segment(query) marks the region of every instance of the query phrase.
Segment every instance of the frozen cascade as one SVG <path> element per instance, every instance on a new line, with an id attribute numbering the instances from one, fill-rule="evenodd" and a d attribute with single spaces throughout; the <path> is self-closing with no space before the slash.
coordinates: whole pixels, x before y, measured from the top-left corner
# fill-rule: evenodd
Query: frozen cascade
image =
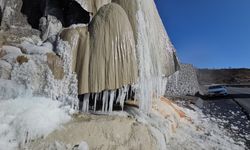
<path id="1" fill-rule="evenodd" d="M 163 95 L 165 91 L 166 80 L 165 76 L 169 76 L 168 75 L 176 70 L 172 71 L 170 69 L 176 65 L 175 63 L 172 67 L 170 64 L 174 63 L 170 57 L 173 51 L 173 47 L 166 46 L 165 41 L 167 44 L 168 39 L 167 35 L 163 36 L 165 31 L 156 31 L 157 25 L 152 25 L 147 19 L 145 12 L 145 8 L 149 7 L 149 9 L 155 9 L 151 7 L 151 0 L 147 1 L 148 2 L 141 0 L 144 2 L 139 4 L 139 8 L 136 15 L 138 23 L 138 30 L 137 28 L 138 36 L 137 47 L 139 66 L 139 80 L 138 94 L 139 99 L 140 109 L 145 112 L 150 113 L 152 107 L 152 103 L 154 99 L 159 99 L 159 97 Z M 152 34 L 153 38 L 158 36 L 162 36 L 159 41 L 154 41 L 154 43 L 148 41 L 152 41 L 150 33 Z M 155 54 L 155 48 L 159 48 L 159 54 L 163 50 L 165 53 L 159 55 Z M 165 60 L 169 63 L 164 67 L 165 63 L 162 60 L 164 56 L 168 59 Z M 160 45 L 159 47 L 155 47 L 154 45 Z M 160 35 L 154 35 L 155 32 Z M 153 16 L 149 16 L 149 18 Z M 167 71 L 165 70 L 167 67 Z"/>
<path id="2" fill-rule="evenodd" d="M 153 0 L 135 0 L 131 1 L 121 0 L 112 0 L 116 3 L 123 7 L 127 14 L 132 26 L 135 38 L 137 59 L 139 74 L 139 79 L 136 85 L 132 86 L 135 88 L 135 97 L 139 102 L 139 106 L 142 111 L 146 113 L 150 113 L 153 104 L 153 100 L 157 99 L 164 94 L 164 92 L 166 81 L 165 77 L 167 77 L 172 74 L 179 69 L 178 62 L 175 54 L 175 50 L 169 39 L 159 15 L 157 9 Z"/>

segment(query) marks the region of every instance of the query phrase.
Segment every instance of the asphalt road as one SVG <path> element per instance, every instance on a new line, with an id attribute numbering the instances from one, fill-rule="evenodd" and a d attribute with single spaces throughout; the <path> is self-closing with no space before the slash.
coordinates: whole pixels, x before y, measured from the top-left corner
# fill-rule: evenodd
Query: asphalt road
<path id="1" fill-rule="evenodd" d="M 201 107 L 204 113 L 205 114 L 214 121 L 218 123 L 221 127 L 225 129 L 231 133 L 232 137 L 236 140 L 243 141 L 246 145 L 249 150 L 250 148 L 250 95 L 250 88 L 227 87 L 227 88 L 229 95 L 227 96 L 210 97 L 202 96 L 200 98 Z"/>
<path id="2" fill-rule="evenodd" d="M 250 88 L 241 88 L 231 87 L 227 87 L 228 92 L 235 101 L 246 110 L 249 115 L 250 113 Z"/>

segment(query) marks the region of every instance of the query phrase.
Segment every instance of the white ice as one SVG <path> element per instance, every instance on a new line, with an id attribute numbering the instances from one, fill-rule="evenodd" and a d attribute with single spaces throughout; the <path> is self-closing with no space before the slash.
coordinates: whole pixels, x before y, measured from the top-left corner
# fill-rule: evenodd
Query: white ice
<path id="1" fill-rule="evenodd" d="M 37 97 L 25 97 L 23 98 L 19 98 L 5 101 L 1 100 L 0 103 L 0 149 L 13 150 L 18 149 L 18 146 L 23 146 L 30 141 L 39 138 L 46 136 L 53 131 L 58 128 L 64 123 L 69 122 L 70 118 L 67 111 L 70 109 L 66 108 L 60 108 L 61 103 L 47 98 Z"/>

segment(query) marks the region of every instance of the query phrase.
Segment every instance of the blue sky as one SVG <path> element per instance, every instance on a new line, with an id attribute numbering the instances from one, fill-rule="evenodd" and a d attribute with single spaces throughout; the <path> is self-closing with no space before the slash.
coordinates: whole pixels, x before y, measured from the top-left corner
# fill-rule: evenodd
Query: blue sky
<path id="1" fill-rule="evenodd" d="M 182 62 L 194 64 L 196 67 L 203 68 L 214 68 L 235 67 L 233 68 L 245 67 L 250 68 L 250 0 L 155 0 L 161 17 L 173 44 L 176 47 L 178 56 Z"/>

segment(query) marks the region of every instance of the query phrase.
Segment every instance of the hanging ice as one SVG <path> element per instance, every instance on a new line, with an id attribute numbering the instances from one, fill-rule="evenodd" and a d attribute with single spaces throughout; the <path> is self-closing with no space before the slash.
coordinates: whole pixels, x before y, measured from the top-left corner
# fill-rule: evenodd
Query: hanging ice
<path id="1" fill-rule="evenodd" d="M 152 105 L 152 100 L 158 98 L 164 93 L 165 81 L 165 77 L 171 75 L 179 68 L 177 59 L 175 55 L 175 51 L 168 37 L 160 18 L 153 0 L 135 0 L 131 1 L 121 0 L 113 0 L 114 4 L 104 0 L 100 6 L 105 3 L 110 3 L 100 7 L 90 24 L 87 26 L 82 26 L 66 29 L 61 33 L 61 37 L 71 45 L 73 53 L 73 67 L 78 76 L 78 94 L 97 93 L 105 92 L 102 96 L 102 111 L 106 112 L 112 110 L 111 105 L 111 101 L 115 100 L 123 106 L 126 99 L 131 91 L 128 86 L 136 83 L 135 93 L 136 97 L 139 101 L 140 109 L 149 113 Z M 83 3 L 79 2 L 87 9 L 92 9 L 92 4 L 97 2 L 93 0 L 88 0 Z M 112 90 L 120 89 L 117 98 L 112 98 Z M 96 99 L 95 101 L 94 111 L 96 108 Z"/>
<path id="2" fill-rule="evenodd" d="M 136 97 L 139 99 L 140 109 L 146 112 L 150 111 L 153 99 L 163 95 L 164 89 L 164 77 L 168 76 L 174 73 L 179 67 L 177 59 L 175 55 L 175 50 L 171 43 L 165 30 L 153 0 L 129 0 L 131 1 L 123 0 L 113 0 L 113 2 L 117 3 L 123 7 L 127 14 L 131 23 L 134 33 L 136 45 L 137 56 L 139 68 L 139 80 L 138 85 L 136 89 Z"/>

